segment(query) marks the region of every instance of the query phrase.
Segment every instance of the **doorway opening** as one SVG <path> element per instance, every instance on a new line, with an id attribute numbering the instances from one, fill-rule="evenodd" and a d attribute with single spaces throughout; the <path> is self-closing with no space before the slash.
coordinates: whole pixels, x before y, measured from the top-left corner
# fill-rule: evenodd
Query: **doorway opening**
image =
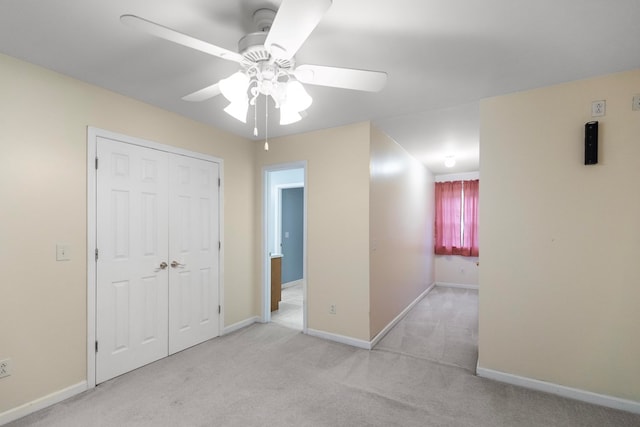
<path id="1" fill-rule="evenodd" d="M 264 245 L 263 256 L 263 323 L 274 322 L 290 328 L 306 332 L 307 322 L 306 243 L 306 161 L 280 165 L 264 167 L 263 180 L 264 184 L 263 195 L 263 239 Z"/>

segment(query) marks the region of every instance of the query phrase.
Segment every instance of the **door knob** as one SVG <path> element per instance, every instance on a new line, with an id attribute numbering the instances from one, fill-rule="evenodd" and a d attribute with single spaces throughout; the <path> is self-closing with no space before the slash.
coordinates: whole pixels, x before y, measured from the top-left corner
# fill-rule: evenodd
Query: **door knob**
<path id="1" fill-rule="evenodd" d="M 186 265 L 184 264 L 182 264 L 174 260 L 174 261 L 171 262 L 171 267 L 174 268 L 178 268 L 178 267 L 182 268 Z"/>
<path id="2" fill-rule="evenodd" d="M 159 268 L 162 270 L 166 269 L 168 266 L 168 264 L 164 261 L 160 263 Z"/>

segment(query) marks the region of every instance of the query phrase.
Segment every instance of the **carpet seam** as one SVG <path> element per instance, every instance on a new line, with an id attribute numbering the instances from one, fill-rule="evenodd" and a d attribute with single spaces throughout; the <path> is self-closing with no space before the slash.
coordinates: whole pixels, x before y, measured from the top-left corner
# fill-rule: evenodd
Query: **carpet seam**
<path id="1" fill-rule="evenodd" d="M 414 359 L 419 360 L 430 362 L 435 364 L 460 369 L 473 374 L 476 375 L 475 369 L 472 369 L 452 363 L 415 355 L 412 354 L 385 348 L 375 348 L 370 351 L 378 351 L 387 353 L 391 354 L 395 354 L 407 357 Z"/>

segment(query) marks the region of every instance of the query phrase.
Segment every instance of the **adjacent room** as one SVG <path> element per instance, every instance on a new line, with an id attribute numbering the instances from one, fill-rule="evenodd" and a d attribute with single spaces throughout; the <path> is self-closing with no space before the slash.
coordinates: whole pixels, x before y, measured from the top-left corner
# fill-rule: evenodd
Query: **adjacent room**
<path id="1" fill-rule="evenodd" d="M 635 266 L 640 248 L 640 201 L 632 188 L 640 179 L 640 57 L 638 52 L 640 5 L 636 0 L 544 0 L 525 4 L 506 1 L 269 0 L 152 2 L 137 0 L 3 0 L 0 4 L 0 164 L 0 261 L 5 276 L 0 285 L 0 425 L 25 426 L 110 425 L 278 425 L 640 426 L 640 309 L 640 274 Z"/>

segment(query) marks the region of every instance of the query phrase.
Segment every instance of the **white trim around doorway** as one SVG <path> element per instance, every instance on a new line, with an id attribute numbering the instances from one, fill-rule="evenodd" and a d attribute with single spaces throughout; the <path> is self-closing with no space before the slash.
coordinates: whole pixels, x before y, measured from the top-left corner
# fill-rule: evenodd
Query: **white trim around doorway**
<path id="1" fill-rule="evenodd" d="M 270 302 L 271 291 L 270 290 L 270 252 L 268 242 L 268 209 L 270 188 L 269 173 L 279 171 L 294 169 L 304 169 L 304 179 L 303 188 L 305 188 L 303 202 L 304 211 L 303 216 L 303 327 L 302 332 L 306 334 L 308 330 L 308 324 L 307 313 L 308 309 L 307 296 L 307 199 L 308 191 L 306 191 L 308 184 L 307 161 L 300 161 L 288 163 L 264 166 L 262 170 L 262 247 L 261 255 L 262 261 L 262 310 L 261 323 L 269 323 L 271 319 Z M 300 187 L 302 186 L 298 184 L 291 187 Z"/>

